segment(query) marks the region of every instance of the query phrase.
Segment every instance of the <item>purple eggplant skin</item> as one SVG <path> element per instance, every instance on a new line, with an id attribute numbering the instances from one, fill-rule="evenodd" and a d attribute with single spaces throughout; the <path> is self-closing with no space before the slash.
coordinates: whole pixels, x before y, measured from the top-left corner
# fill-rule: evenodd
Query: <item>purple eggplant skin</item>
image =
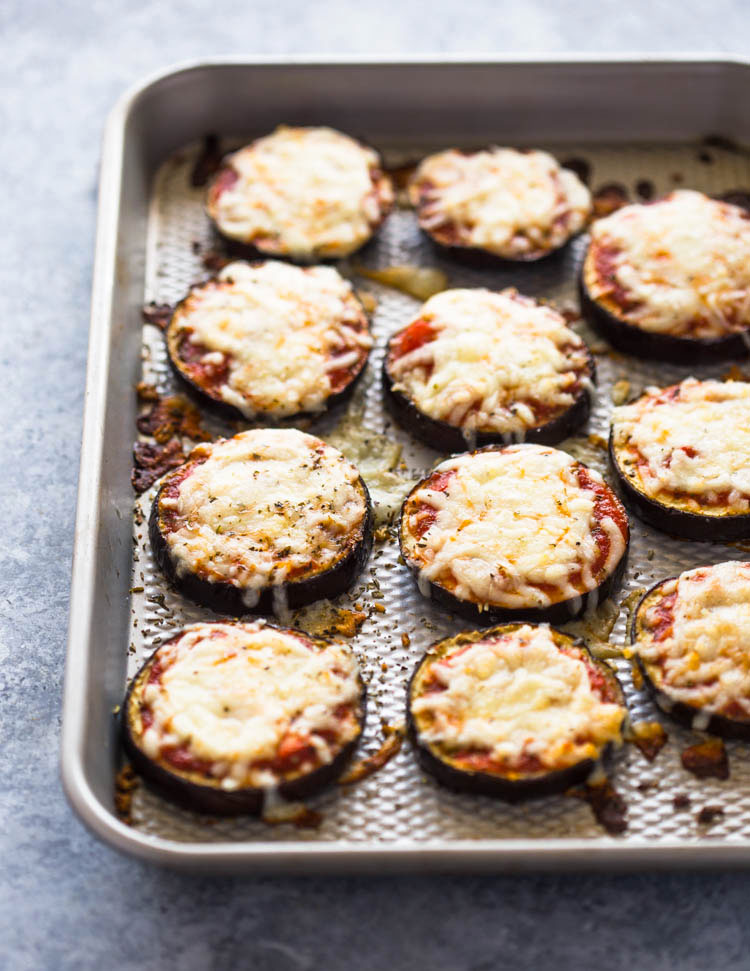
<path id="1" fill-rule="evenodd" d="M 422 581 L 422 586 L 426 585 L 429 592 L 429 599 L 464 619 L 484 626 L 520 621 L 538 623 L 562 624 L 577 618 L 604 601 L 619 587 L 625 571 L 630 545 L 630 533 L 629 529 L 623 554 L 614 570 L 596 587 L 585 594 L 546 606 L 530 606 L 526 608 L 506 608 L 480 605 L 457 597 L 440 584 L 432 581 Z M 420 566 L 409 558 L 404 542 L 404 510 L 410 498 L 425 482 L 423 478 L 409 492 L 402 505 L 398 526 L 399 545 L 403 560 L 419 583 L 420 576 Z"/>
<path id="2" fill-rule="evenodd" d="M 407 727 L 421 768 L 432 776 L 443 786 L 455 792 L 484 795 L 514 803 L 556 794 L 586 782 L 598 768 L 606 766 L 612 759 L 614 747 L 611 743 L 604 747 L 599 759 L 587 759 L 561 770 L 531 774 L 512 779 L 485 772 L 460 769 L 450 764 L 428 743 L 421 740 L 412 711 L 413 690 L 416 678 L 423 664 L 437 652 L 446 652 L 455 646 L 474 642 L 492 634 L 514 629 L 518 624 L 503 624 L 491 630 L 466 631 L 432 646 L 417 664 L 408 683 L 407 694 Z M 593 665 L 606 677 L 623 709 L 623 721 L 625 721 L 627 710 L 624 693 L 616 676 L 609 666 L 595 659 L 582 641 L 555 629 L 554 634 L 584 650 Z"/>
<path id="3" fill-rule="evenodd" d="M 643 620 L 646 610 L 661 597 L 662 588 L 677 577 L 671 577 L 658 582 L 648 589 L 639 601 L 634 611 L 630 622 L 629 637 L 636 665 L 646 688 L 658 707 L 673 720 L 689 729 L 693 729 L 696 718 L 701 726 L 700 730 L 723 738 L 750 741 L 750 720 L 745 721 L 710 712 L 700 708 L 672 698 L 664 688 L 658 686 L 652 672 L 652 666 L 642 659 L 638 651 L 638 644 L 643 634 Z"/>
<path id="4" fill-rule="evenodd" d="M 699 364 L 715 362 L 747 356 L 750 350 L 745 333 L 737 333 L 719 338 L 689 338 L 645 331 L 617 317 L 598 303 L 589 293 L 582 274 L 579 278 L 579 295 L 583 316 L 610 344 L 619 350 L 637 357 L 679 364 Z"/>
<path id="5" fill-rule="evenodd" d="M 165 332 L 167 354 L 171 368 L 182 386 L 199 405 L 208 407 L 217 417 L 230 422 L 239 421 L 250 424 L 262 423 L 272 425 L 280 421 L 279 417 L 268 413 L 258 412 L 250 419 L 239 409 L 214 394 L 210 393 L 191 377 L 179 355 L 179 313 L 184 303 L 190 298 L 190 294 L 175 306 Z M 369 357 L 369 353 L 363 357 L 360 365 L 345 387 L 327 397 L 323 411 L 317 412 L 299 412 L 283 417 L 283 423 L 305 420 L 314 420 L 348 400 L 365 371 Z M 354 295 L 365 319 L 367 314 L 359 299 Z M 257 264 L 269 261 L 256 259 L 250 262 Z"/>
<path id="6" fill-rule="evenodd" d="M 366 501 L 366 513 L 361 527 L 351 546 L 337 562 L 327 570 L 307 578 L 263 588 L 255 604 L 248 605 L 243 598 L 243 590 L 228 582 L 207 580 L 193 573 L 179 571 L 170 553 L 159 514 L 159 498 L 168 481 L 169 472 L 163 479 L 152 505 L 149 520 L 149 538 L 156 562 L 172 586 L 189 599 L 218 613 L 238 616 L 249 613 L 271 614 L 279 604 L 294 609 L 324 598 L 332 598 L 347 590 L 355 581 L 368 559 L 373 544 L 373 520 L 371 499 L 364 481 L 360 476 L 359 484 Z"/>
<path id="7" fill-rule="evenodd" d="M 213 249 L 225 253 L 229 261 L 243 260 L 251 263 L 266 261 L 270 259 L 289 263 L 303 267 L 319 265 L 338 267 L 344 258 L 339 256 L 324 256 L 311 254 L 309 258 L 299 258 L 286 253 L 275 253 L 269 250 L 262 249 L 250 243 L 245 243 L 224 235 L 216 226 L 212 224 L 213 244 Z M 357 250 L 350 254 L 346 259 L 356 256 L 359 260 L 375 253 L 377 245 L 377 234 L 390 211 L 390 209 L 384 215 L 382 220 L 373 229 L 372 236 L 364 242 Z"/>
<path id="8" fill-rule="evenodd" d="M 195 773 L 183 772 L 153 759 L 145 753 L 138 743 L 137 734 L 132 723 L 140 687 L 146 679 L 155 656 L 155 651 L 133 679 L 128 689 L 120 715 L 121 735 L 124 752 L 135 770 L 158 793 L 177 805 L 192 811 L 224 816 L 246 814 L 261 815 L 268 792 L 265 788 L 252 787 L 228 791 L 222 789 L 219 781 L 195 782 Z M 365 719 L 367 695 L 365 686 L 360 678 L 359 729 L 357 736 L 345 745 L 331 762 L 297 777 L 280 783 L 272 792 L 291 802 L 309 798 L 336 781 L 351 759 L 360 741 Z"/>
<path id="9" fill-rule="evenodd" d="M 394 383 L 387 366 L 389 352 L 387 348 L 382 370 L 384 396 L 386 405 L 398 424 L 426 444 L 442 453 L 453 453 L 465 450 L 470 441 L 478 447 L 509 444 L 516 440 L 510 434 L 499 432 L 479 432 L 470 436 L 455 426 L 441 420 L 432 418 L 421 411 L 407 395 L 393 388 Z M 556 418 L 542 425 L 526 430 L 522 441 L 547 445 L 557 444 L 577 431 L 587 422 L 590 414 L 592 393 L 586 388 L 582 388 L 569 408 Z M 590 380 L 593 384 L 596 380 L 596 371 L 593 356 L 589 353 Z"/>
<path id="10" fill-rule="evenodd" d="M 661 531 L 685 540 L 722 542 L 735 542 L 750 537 L 750 514 L 720 515 L 701 514 L 666 505 L 645 495 L 632 484 L 618 461 L 612 433 L 610 433 L 608 451 L 610 465 L 619 491 L 628 507 L 643 521 Z"/>

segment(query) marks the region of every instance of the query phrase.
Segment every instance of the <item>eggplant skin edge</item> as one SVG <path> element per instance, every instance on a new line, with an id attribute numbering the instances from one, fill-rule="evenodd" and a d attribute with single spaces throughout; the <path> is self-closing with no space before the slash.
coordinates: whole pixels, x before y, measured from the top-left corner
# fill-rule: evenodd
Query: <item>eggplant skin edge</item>
<path id="1" fill-rule="evenodd" d="M 560 624 L 573 620 L 606 600 L 619 585 L 625 572 L 630 546 L 630 525 L 623 553 L 614 570 L 592 590 L 573 598 L 549 605 L 524 608 L 507 608 L 489 605 L 481 606 L 471 601 L 458 598 L 440 584 L 430 580 L 422 582 L 427 584 L 430 600 L 467 620 L 486 626 L 498 623 L 523 622 Z M 413 487 L 406 497 L 402 505 L 398 523 L 398 534 L 400 551 L 405 563 L 419 583 L 421 570 L 410 558 L 404 547 L 403 533 L 404 523 L 404 510 L 412 494 L 422 486 L 429 474 Z M 486 446 L 489 451 L 497 446 Z"/>
<path id="2" fill-rule="evenodd" d="M 457 243 L 448 244 L 440 242 L 432 232 L 424 228 L 420 222 L 420 231 L 429 243 L 436 259 L 447 257 L 472 269 L 485 270 L 519 267 L 523 265 L 531 266 L 541 263 L 562 267 L 566 249 L 573 239 L 585 231 L 585 227 L 571 234 L 558 246 L 515 257 L 503 256 L 481 246 Z M 415 206 L 415 211 L 419 220 L 419 206 Z"/>
<path id="3" fill-rule="evenodd" d="M 681 364 L 698 364 L 722 361 L 738 357 L 747 357 L 750 350 L 742 334 L 734 334 L 718 338 L 687 338 L 645 331 L 620 319 L 600 305 L 589 293 L 582 274 L 578 281 L 581 310 L 584 317 L 603 337 L 617 349 L 641 358 Z"/>
<path id="4" fill-rule="evenodd" d="M 145 754 L 138 744 L 132 731 L 129 716 L 133 692 L 155 656 L 156 650 L 140 669 L 130 684 L 121 710 L 120 723 L 123 748 L 134 769 L 161 795 L 184 808 L 197 812 L 226 816 L 245 814 L 259 815 L 263 812 L 266 790 L 258 787 L 225 791 L 218 785 L 200 784 L 182 776 L 178 770 L 171 770 Z M 286 782 L 281 782 L 273 791 L 287 801 L 298 801 L 312 796 L 333 783 L 343 772 L 361 740 L 366 714 L 367 696 L 365 683 L 360 679 L 360 707 L 359 730 L 356 736 L 341 749 L 331 762 Z"/>
<path id="5" fill-rule="evenodd" d="M 432 418 L 419 409 L 412 399 L 402 392 L 393 389 L 394 382 L 387 368 L 388 354 L 387 348 L 382 368 L 383 385 L 385 402 L 398 424 L 423 442 L 440 452 L 459 452 L 467 448 L 467 438 L 459 428 L 439 419 Z M 525 430 L 523 442 L 554 446 L 574 433 L 588 421 L 591 408 L 591 393 L 584 387 L 576 397 L 572 405 L 556 418 L 544 424 Z M 476 447 L 511 444 L 502 432 L 480 432 L 475 435 Z M 596 374 L 593 358 L 589 351 L 590 369 L 590 380 L 595 384 Z"/>
<path id="6" fill-rule="evenodd" d="M 243 598 L 243 590 L 227 582 L 206 580 L 191 572 L 179 574 L 161 529 L 159 513 L 159 501 L 164 485 L 164 479 L 153 500 L 148 525 L 150 543 L 157 564 L 172 586 L 193 602 L 211 609 L 217 613 L 238 616 L 250 613 L 272 614 L 280 592 L 285 606 L 293 610 L 323 598 L 333 598 L 348 589 L 354 583 L 367 561 L 373 544 L 373 517 L 370 496 L 364 480 L 360 477 L 359 482 L 366 502 L 366 511 L 360 534 L 351 550 L 326 571 L 302 580 L 261 588 L 257 603 L 249 607 Z"/>
<path id="7" fill-rule="evenodd" d="M 268 412 L 258 412 L 250 419 L 240 409 L 209 393 L 190 377 L 179 356 L 175 335 L 172 325 L 179 310 L 191 294 L 187 295 L 174 308 L 165 332 L 165 340 L 168 359 L 172 370 L 182 385 L 199 403 L 209 408 L 217 416 L 227 421 L 258 422 L 275 423 L 279 421 L 287 422 L 308 419 L 313 421 L 320 418 L 332 409 L 348 400 L 353 393 L 357 384 L 366 370 L 370 352 L 363 357 L 361 364 L 344 388 L 328 396 L 322 409 L 314 412 L 301 411 L 281 417 Z M 355 298 L 366 319 L 370 320 L 355 293 Z M 255 263 L 269 261 L 255 259 Z"/>
<path id="8" fill-rule="evenodd" d="M 750 537 L 750 514 L 718 515 L 701 514 L 668 506 L 647 496 L 634 486 L 623 471 L 618 461 L 611 431 L 608 444 L 609 461 L 620 491 L 626 503 L 641 520 L 661 531 L 681 539 L 698 541 L 731 542 Z"/>
<path id="9" fill-rule="evenodd" d="M 464 770 L 447 764 L 426 742 L 421 741 L 411 709 L 413 683 L 421 667 L 430 655 L 429 651 L 424 654 L 415 667 L 407 686 L 406 712 L 408 731 L 421 768 L 432 776 L 443 786 L 455 792 L 489 796 L 514 803 L 561 793 L 574 786 L 584 784 L 598 768 L 609 764 L 616 748 L 611 742 L 605 745 L 597 759 L 585 759 L 569 767 L 526 778 L 510 779 L 484 772 Z M 555 632 L 584 650 L 590 660 L 607 678 L 616 689 L 618 702 L 623 709 L 623 724 L 627 717 L 627 708 L 622 688 L 614 672 L 606 665 L 593 657 L 584 642 L 556 630 Z M 487 637 L 488 630 L 461 633 L 440 643 L 459 642 L 464 637 L 474 641 Z M 512 624 L 503 627 L 516 626 Z"/>
<path id="10" fill-rule="evenodd" d="M 667 691 L 657 685 L 651 676 L 648 664 L 643 660 L 638 652 L 640 617 L 649 600 L 654 599 L 660 588 L 677 577 L 671 577 L 657 582 L 646 591 L 639 601 L 634 611 L 630 622 L 629 639 L 633 649 L 634 660 L 647 690 L 660 710 L 676 722 L 692 730 L 694 721 L 697 717 L 703 721 L 707 718 L 707 725 L 699 730 L 725 738 L 750 741 L 750 719 L 746 722 L 709 712 L 681 701 L 674 700 Z"/>

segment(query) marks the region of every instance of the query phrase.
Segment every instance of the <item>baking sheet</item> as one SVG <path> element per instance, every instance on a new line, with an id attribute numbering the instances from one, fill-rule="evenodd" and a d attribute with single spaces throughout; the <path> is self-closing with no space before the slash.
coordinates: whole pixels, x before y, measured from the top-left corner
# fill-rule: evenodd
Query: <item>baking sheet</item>
<path id="1" fill-rule="evenodd" d="M 333 842 L 382 847 L 453 840 L 581 838 L 597 845 L 609 841 L 694 842 L 707 835 L 715 841 L 750 838 L 750 749 L 740 743 L 727 743 L 732 774 L 729 781 L 697 780 L 681 768 L 679 752 L 698 737 L 669 723 L 632 684 L 628 662 L 614 661 L 625 689 L 632 719 L 662 719 L 671 739 L 653 764 L 628 745 L 617 758 L 612 780 L 628 805 L 628 830 L 620 837 L 607 837 L 585 804 L 562 795 L 512 807 L 488 798 L 448 793 L 420 772 L 408 742 L 389 764 L 370 779 L 348 788 L 335 787 L 308 803 L 323 816 L 318 829 L 298 829 L 288 824 L 273 827 L 252 818 L 213 819 L 175 808 L 141 785 L 136 791 L 132 809 L 133 827 L 142 833 L 190 844 L 226 842 Z M 559 256 L 538 264 L 476 269 L 440 255 L 419 231 L 412 212 L 396 209 L 381 230 L 374 245 L 339 266 L 342 271 L 378 299 L 372 327 L 378 342 L 351 407 L 365 425 L 400 444 L 409 475 L 419 476 L 441 457 L 393 425 L 383 411 L 379 375 L 386 338 L 409 320 L 420 305 L 415 299 L 356 275 L 358 263 L 371 268 L 406 263 L 440 267 L 454 286 L 517 287 L 521 292 L 553 301 L 558 307 L 577 307 L 575 280 L 587 238 L 581 236 Z M 335 604 L 349 608 L 359 602 L 370 616 L 351 643 L 362 665 L 369 692 L 368 721 L 360 753 L 376 749 L 382 737 L 381 723 L 403 723 L 406 682 L 416 661 L 429 644 L 468 626 L 422 598 L 406 568 L 398 563 L 398 545 L 392 540 L 378 543 L 358 583 Z M 192 188 L 189 178 L 200 144 L 183 148 L 157 173 L 149 212 L 145 302 L 173 303 L 182 297 L 190 284 L 208 276 L 200 257 L 217 246 L 202 207 L 204 190 Z M 597 146 L 547 145 L 559 158 L 582 157 L 591 165 L 591 186 L 620 182 L 635 197 L 635 183 L 648 178 L 657 195 L 683 185 L 716 194 L 750 185 L 750 157 L 730 149 L 692 145 Z M 136 516 L 129 677 L 156 645 L 183 624 L 217 615 L 190 604 L 170 589 L 154 567 L 142 519 L 151 497 L 143 496 Z M 626 378 L 634 395 L 650 384 L 669 384 L 689 375 L 712 377 L 726 373 L 728 364 L 692 370 L 605 353 L 602 341 L 585 331 L 597 352 L 598 395 L 587 430 L 562 446 L 607 475 L 604 452 L 586 436 L 607 434 L 613 383 Z M 632 536 L 627 575 L 614 600 L 695 565 L 748 555 L 736 547 L 675 541 L 631 518 Z M 165 392 L 174 389 L 160 330 L 144 325 L 143 378 Z M 414 147 L 382 141 L 377 145 L 391 167 L 415 159 Z M 722 806 L 725 814 L 709 827 L 698 825 L 695 814 L 705 805 Z M 304 427 L 326 438 L 342 417 L 341 411 Z M 622 610 L 611 636 L 613 645 L 623 645 L 627 610 Z M 675 812 L 672 800 L 678 792 L 691 796 L 692 809 Z M 216 433 L 231 434 L 240 428 L 209 420 L 206 424 Z M 447 147 L 438 140 L 424 151 Z M 305 627 L 304 616 L 291 618 Z"/>

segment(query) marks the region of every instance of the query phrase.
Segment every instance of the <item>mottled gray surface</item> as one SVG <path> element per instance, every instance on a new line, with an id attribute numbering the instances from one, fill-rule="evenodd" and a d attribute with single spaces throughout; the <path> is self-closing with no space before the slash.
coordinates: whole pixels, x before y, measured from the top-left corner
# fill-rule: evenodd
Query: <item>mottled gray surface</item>
<path id="1" fill-rule="evenodd" d="M 121 90 L 144 73 L 180 59 L 220 53 L 477 51 L 733 51 L 750 38 L 750 6 L 742 0 L 601 2 L 537 0 L 502 6 L 491 1 L 357 4 L 345 1 L 204 4 L 189 0 L 34 3 L 5 0 L 0 11 L 0 63 L 4 100 L 0 133 L 5 184 L 0 267 L 0 404 L 5 452 L 0 475 L 0 556 L 4 569 L 0 626 L 1 746 L 0 967 L 9 969 L 158 968 L 348 969 L 433 967 L 437 971 L 588 967 L 722 971 L 750 967 L 746 907 L 750 876 L 703 874 L 573 877 L 270 879 L 192 878 L 155 870 L 116 855 L 89 836 L 64 802 L 57 775 L 60 703 L 85 359 L 100 130 L 107 110 Z"/>

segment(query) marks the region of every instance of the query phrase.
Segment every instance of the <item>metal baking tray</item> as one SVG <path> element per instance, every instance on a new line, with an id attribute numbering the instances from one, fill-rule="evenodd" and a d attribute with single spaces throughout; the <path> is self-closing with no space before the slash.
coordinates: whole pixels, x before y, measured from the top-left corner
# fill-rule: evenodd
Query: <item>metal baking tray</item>
<path id="1" fill-rule="evenodd" d="M 696 780 L 680 768 L 679 752 L 692 736 L 665 722 L 671 742 L 652 764 L 630 746 L 619 757 L 613 777 L 629 808 L 629 830 L 620 837 L 607 836 L 580 802 L 560 796 L 518 807 L 443 791 L 420 774 L 408 744 L 382 771 L 356 787 L 326 793 L 313 802 L 324 820 L 317 831 L 267 825 L 254 819 L 211 820 L 177 809 L 140 787 L 134 801 L 133 826 L 123 824 L 114 813 L 114 781 L 120 758 L 114 711 L 122 700 L 126 679 L 166 633 L 192 619 L 211 616 L 170 591 L 154 568 L 143 534 L 129 478 L 137 406 L 133 386 L 143 377 L 169 388 L 162 335 L 140 319 L 144 301 L 173 302 L 204 272 L 198 251 L 212 245 L 200 191 L 190 187 L 188 175 L 204 135 L 214 131 L 238 143 L 285 123 L 332 125 L 375 144 L 395 166 L 442 147 L 494 143 L 547 147 L 559 157 L 583 157 L 592 165 L 591 185 L 617 181 L 632 191 L 637 181 L 648 178 L 657 194 L 680 184 L 713 193 L 750 187 L 750 155 L 735 146 L 750 143 L 749 62 L 723 59 L 440 59 L 408 61 L 236 60 L 185 65 L 148 80 L 122 98 L 108 120 L 104 143 L 63 719 L 62 772 L 65 789 L 75 810 L 95 833 L 117 848 L 153 862 L 208 871 L 288 871 L 472 869 L 496 870 L 665 866 L 743 866 L 750 862 L 750 747 L 729 742 L 730 781 Z M 386 422 L 377 377 L 385 337 L 407 320 L 419 303 L 406 295 L 357 277 L 358 261 L 371 268 L 407 262 L 440 267 L 453 285 L 515 286 L 527 293 L 574 306 L 576 272 L 586 241 L 581 237 L 559 258 L 532 266 L 476 270 L 436 254 L 420 235 L 412 213 L 400 209 L 390 217 L 374 245 L 342 268 L 378 298 L 373 327 L 379 343 L 353 407 L 365 425 L 400 443 L 409 472 L 419 474 L 439 457 Z M 370 616 L 352 643 L 364 666 L 371 700 L 364 749 L 376 747 L 381 722 L 402 720 L 405 681 L 426 645 L 467 625 L 423 601 L 398 559 L 394 543 L 378 543 L 352 599 L 364 601 Z M 629 567 L 618 601 L 631 591 L 699 563 L 748 555 L 737 547 L 677 542 L 635 521 Z M 606 435 L 613 382 L 626 378 L 633 390 L 686 377 L 686 369 L 599 353 L 599 391 L 588 433 Z M 725 816 L 709 829 L 697 825 L 694 812 L 675 813 L 671 799 L 678 791 L 691 795 L 694 809 L 719 803 Z M 648 700 L 632 686 L 627 662 L 617 661 L 634 717 L 657 717 Z M 603 469 L 603 453 L 583 435 L 563 446 Z M 312 426 L 323 437 L 335 430 L 336 414 Z M 621 611 L 611 639 L 622 645 L 627 611 Z M 726 372 L 722 366 L 693 370 L 700 378 Z"/>

